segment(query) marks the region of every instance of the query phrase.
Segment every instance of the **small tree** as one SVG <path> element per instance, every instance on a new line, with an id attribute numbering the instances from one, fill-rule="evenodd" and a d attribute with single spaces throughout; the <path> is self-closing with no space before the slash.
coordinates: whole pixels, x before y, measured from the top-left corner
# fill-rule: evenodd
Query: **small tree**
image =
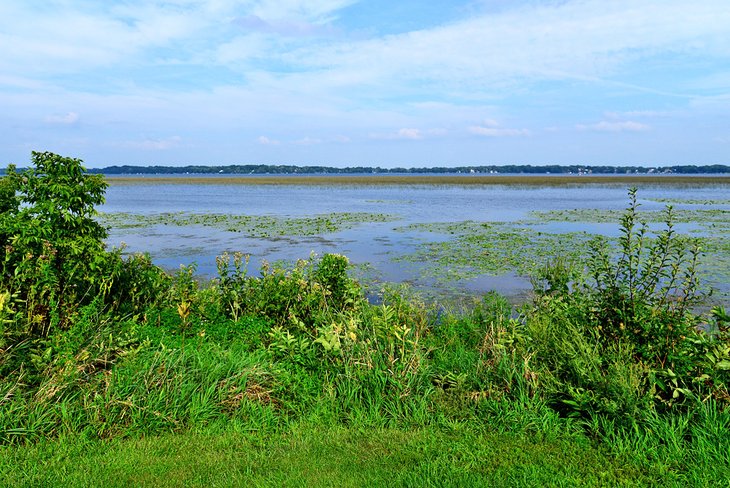
<path id="1" fill-rule="evenodd" d="M 101 276 L 100 270 L 105 258 L 103 241 L 107 235 L 106 229 L 93 219 L 96 213 L 95 206 L 104 203 L 104 193 L 107 185 L 102 176 L 87 174 L 80 159 L 63 157 L 49 152 L 32 152 L 33 167 L 18 173 L 12 165 L 0 184 L 0 205 L 2 212 L 0 223 L 0 236 L 3 240 L 3 286 L 18 294 L 26 302 L 31 329 L 39 329 L 44 336 L 54 324 L 61 326 L 65 324 L 69 309 L 93 296 L 94 288 L 100 284 Z"/>

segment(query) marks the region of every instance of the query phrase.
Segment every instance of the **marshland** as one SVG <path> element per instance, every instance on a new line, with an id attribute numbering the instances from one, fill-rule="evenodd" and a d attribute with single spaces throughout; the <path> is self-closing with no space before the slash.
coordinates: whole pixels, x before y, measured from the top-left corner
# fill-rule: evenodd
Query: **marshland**
<path id="1" fill-rule="evenodd" d="M 540 184 L 517 177 L 495 184 L 408 180 L 393 184 L 325 183 L 232 184 L 226 179 L 125 180 L 87 174 L 78 159 L 33 152 L 33 167 L 1 178 L 2 281 L 0 291 L 0 471 L 4 485 L 14 486 L 311 484 L 378 485 L 722 485 L 730 472 L 730 317 L 727 313 L 728 219 L 727 183 L 722 179 L 582 181 L 565 186 L 548 177 Z"/>

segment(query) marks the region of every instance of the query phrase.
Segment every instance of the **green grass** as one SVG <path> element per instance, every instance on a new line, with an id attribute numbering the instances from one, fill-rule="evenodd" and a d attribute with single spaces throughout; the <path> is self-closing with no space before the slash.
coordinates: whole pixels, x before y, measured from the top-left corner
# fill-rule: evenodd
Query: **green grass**
<path id="1" fill-rule="evenodd" d="M 613 455 L 584 438 L 549 438 L 476 429 L 464 424 L 454 424 L 453 429 L 400 429 L 354 428 L 313 425 L 296 426 L 285 432 L 237 432 L 233 430 L 196 432 L 103 442 L 65 438 L 20 448 L 4 448 L 0 453 L 0 474 L 6 486 L 122 487 L 135 486 L 483 486 L 667 486 L 684 484 L 702 486 L 680 472 L 663 472 L 659 466 L 642 466 L 626 457 Z"/>

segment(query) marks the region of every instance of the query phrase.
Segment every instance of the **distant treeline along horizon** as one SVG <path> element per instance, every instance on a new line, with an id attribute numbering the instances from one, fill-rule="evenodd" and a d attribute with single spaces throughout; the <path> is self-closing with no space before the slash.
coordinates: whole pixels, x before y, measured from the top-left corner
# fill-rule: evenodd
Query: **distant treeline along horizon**
<path id="1" fill-rule="evenodd" d="M 543 165 L 492 165 L 445 167 L 418 167 L 408 168 L 402 167 L 390 168 L 359 166 L 341 168 L 324 166 L 271 165 L 265 164 L 247 164 L 245 165 L 203 165 L 169 166 L 154 165 L 150 166 L 120 165 L 89 169 L 90 173 L 113 175 L 148 174 L 372 174 L 444 174 L 448 173 L 475 174 L 649 174 L 723 174 L 730 173 L 730 166 L 717 164 L 707 165 L 639 166 Z M 5 170 L 1 168 L 0 173 L 4 174 Z"/>

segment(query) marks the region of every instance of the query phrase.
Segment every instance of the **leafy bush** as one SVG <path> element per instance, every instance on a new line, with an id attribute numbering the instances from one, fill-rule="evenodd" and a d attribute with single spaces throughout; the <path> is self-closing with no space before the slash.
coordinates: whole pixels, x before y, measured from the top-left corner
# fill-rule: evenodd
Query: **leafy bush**
<path id="1" fill-rule="evenodd" d="M 217 284 L 220 304 L 227 315 L 235 319 L 245 315 L 256 315 L 270 319 L 278 326 L 315 335 L 316 327 L 330 321 L 339 314 L 354 312 L 364 300 L 359 284 L 348 276 L 349 263 L 346 257 L 327 253 L 320 259 L 298 260 L 294 267 L 290 268 L 264 263 L 259 277 L 248 276 L 247 271 L 248 258 L 239 253 L 235 253 L 231 268 L 231 256 L 226 254 L 217 259 L 219 278 Z"/>
<path id="2" fill-rule="evenodd" d="M 4 353 L 0 359 L 0 374 L 10 374 L 16 371 L 38 379 L 48 365 L 60 354 L 59 343 L 66 342 L 82 328 L 106 327 L 120 317 L 139 317 L 169 289 L 169 278 L 145 256 L 122 257 L 122 249 L 107 252 L 103 243 L 107 231 L 94 218 L 96 214 L 95 206 L 103 203 L 106 185 L 101 175 L 87 175 L 81 161 L 49 153 L 32 152 L 33 167 L 21 172 L 10 166 L 5 177 L 0 180 L 0 245 L 0 346 Z"/>
<path id="3" fill-rule="evenodd" d="M 3 179 L 3 189 L 0 198 L 3 211 L 0 233 L 3 239 L 2 274 L 5 287 L 26 301 L 27 313 L 26 321 L 28 332 L 45 336 L 55 327 L 67 327 L 68 317 L 79 304 L 90 302 L 96 294 L 104 275 L 103 265 L 105 260 L 103 240 L 107 231 L 93 218 L 96 213 L 95 206 L 103 203 L 106 184 L 101 175 L 87 175 L 80 159 L 67 158 L 46 152 L 32 152 L 33 167 L 18 174 L 12 165 Z"/>
<path id="4" fill-rule="evenodd" d="M 665 210 L 665 228 L 654 235 L 640 219 L 635 189 L 629 189 L 630 204 L 621 219 L 618 253 L 615 258 L 605 239 L 597 239 L 592 244 L 585 274 L 579 274 L 559 262 L 547 267 L 540 276 L 534 310 L 525 319 L 524 355 L 535 354 L 534 361 L 543 368 L 542 375 L 549 394 L 565 409 L 582 414 L 600 413 L 620 417 L 632 418 L 654 401 L 667 408 L 710 394 L 720 398 L 728 396 L 721 357 L 728 342 L 719 335 L 709 336 L 700 327 L 700 316 L 693 311 L 703 298 L 696 269 L 700 251 L 698 243 L 677 234 L 674 229 L 672 207 Z M 705 364 L 709 349 L 717 358 L 711 367 Z"/>

